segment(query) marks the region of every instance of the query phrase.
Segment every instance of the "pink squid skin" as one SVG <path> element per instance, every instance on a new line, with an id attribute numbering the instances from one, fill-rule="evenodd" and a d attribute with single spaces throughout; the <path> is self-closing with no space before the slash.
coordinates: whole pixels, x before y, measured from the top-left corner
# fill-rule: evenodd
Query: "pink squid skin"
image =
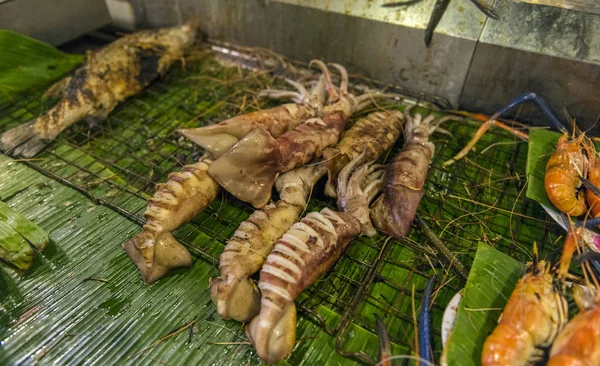
<path id="1" fill-rule="evenodd" d="M 278 174 L 286 172 L 303 165 L 320 156 L 325 148 L 333 146 L 338 142 L 349 118 L 372 103 L 373 98 L 391 97 L 391 94 L 367 94 L 356 97 L 347 92 L 348 74 L 342 66 L 333 64 L 340 72 L 342 79 L 339 94 L 332 85 L 328 69 L 321 61 L 313 61 L 321 68 L 329 95 L 329 104 L 324 107 L 322 117 L 312 118 L 276 139 L 264 129 L 258 128 L 253 130 L 213 163 L 208 172 L 221 186 L 240 200 L 251 203 L 256 209 L 266 205 L 270 198 L 273 184 Z"/>
<path id="2" fill-rule="evenodd" d="M 371 219 L 377 229 L 398 238 L 406 236 L 410 228 L 417 211 L 418 206 L 423 195 L 423 188 L 428 174 L 429 166 L 434 154 L 435 146 L 429 140 L 429 136 L 436 130 L 449 133 L 438 126 L 442 123 L 457 117 L 449 116 L 436 120 L 433 115 L 424 118 L 418 114 L 411 118 L 409 111 L 404 111 L 407 121 L 405 135 L 405 146 L 388 166 L 385 171 L 383 193 L 374 204 L 371 211 Z"/>

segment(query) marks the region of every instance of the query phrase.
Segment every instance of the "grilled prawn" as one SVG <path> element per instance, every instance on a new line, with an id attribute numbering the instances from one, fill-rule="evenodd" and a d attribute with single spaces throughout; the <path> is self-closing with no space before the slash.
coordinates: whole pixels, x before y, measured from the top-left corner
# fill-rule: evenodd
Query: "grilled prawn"
<path id="1" fill-rule="evenodd" d="M 420 201 L 423 195 L 423 187 L 427 176 L 429 165 L 434 153 L 435 147 L 433 143 L 429 142 L 429 137 L 435 130 L 440 130 L 439 125 L 445 121 L 455 117 L 450 116 L 441 118 L 436 121 L 433 115 L 424 118 L 418 113 L 414 118 L 410 116 L 410 112 L 406 111 L 405 145 L 401 151 L 387 167 L 385 172 L 383 194 L 376 200 L 371 211 L 371 218 L 376 228 L 396 237 L 404 237 L 407 233 L 414 218 Z"/>
<path id="2" fill-rule="evenodd" d="M 335 182 L 341 169 L 351 160 L 364 151 L 366 152 L 365 160 L 369 160 L 376 159 L 393 145 L 398 138 L 401 132 L 405 118 L 403 113 L 396 111 L 387 111 L 385 112 L 375 112 L 368 115 L 367 117 L 359 119 L 349 130 L 345 132 L 341 141 L 335 148 L 326 148 L 323 152 L 323 157 L 327 165 L 328 171 L 328 179 L 325 189 L 325 194 L 335 198 L 336 194 Z"/>
<path id="3" fill-rule="evenodd" d="M 146 221 L 142 232 L 122 245 L 129 257 L 134 261 L 144 281 L 148 283 L 152 283 L 159 279 L 171 269 L 191 266 L 193 260 L 187 249 L 177 242 L 170 232 L 184 223 L 189 221 L 207 206 L 217 195 L 220 186 L 206 173 L 212 160 L 205 156 L 197 163 L 185 166 L 178 172 L 170 173 L 166 183 L 157 185 L 155 195 L 148 201 L 148 205 L 144 214 Z"/>
<path id="4" fill-rule="evenodd" d="M 260 312 L 246 328 L 246 333 L 262 359 L 270 363 L 289 356 L 295 343 L 296 315 L 294 300 L 301 292 L 313 283 L 337 261 L 351 240 L 362 232 L 360 222 L 354 215 L 356 211 L 360 212 L 368 208 L 369 201 L 376 195 L 378 184 L 373 176 L 381 176 L 381 172 L 373 171 L 371 164 L 364 164 L 350 178 L 350 186 L 359 185 L 359 187 L 352 187 L 357 194 L 362 194 L 364 199 L 354 200 L 352 205 L 347 205 L 344 212 L 336 212 L 328 208 L 307 214 L 301 221 L 295 224 L 277 242 L 274 249 L 268 257 L 260 273 L 259 288 L 262 294 Z M 338 197 L 345 197 L 350 193 L 342 188 L 338 190 Z M 350 170 L 358 164 L 352 163 L 343 169 Z M 349 175 L 342 170 L 340 179 Z M 347 182 L 338 186 L 344 187 L 348 186 Z M 355 159 L 362 159 L 362 155 Z M 354 205 L 367 205 L 359 207 Z"/>
<path id="5" fill-rule="evenodd" d="M 51 89 L 51 94 L 62 93 L 63 97 L 53 108 L 38 118 L 6 132 L 0 136 L 0 149 L 18 156 L 30 157 L 35 155 L 47 144 L 56 138 L 64 129 L 83 119 L 91 121 L 104 120 L 115 107 L 129 97 L 137 94 L 159 76 L 165 73 L 175 61 L 183 59 L 185 49 L 193 43 L 196 33 L 195 26 L 189 23 L 182 26 L 151 31 L 141 31 L 121 38 L 100 50 L 88 53 L 87 63 L 76 71 L 73 76 L 60 82 Z"/>
<path id="6" fill-rule="evenodd" d="M 183 135 L 210 152 L 215 159 L 227 151 L 254 128 L 261 128 L 276 138 L 293 129 L 301 123 L 307 120 L 321 115 L 326 96 L 325 82 L 322 76 L 309 94 L 302 84 L 286 79 L 287 82 L 296 88 L 298 92 L 273 90 L 260 91 L 259 96 L 265 96 L 273 98 L 291 97 L 295 103 L 289 103 L 270 109 L 257 111 L 235 117 L 214 125 L 190 129 L 183 129 L 177 130 Z"/>
<path id="7" fill-rule="evenodd" d="M 219 182 L 221 186 L 241 200 L 252 203 L 257 208 L 264 206 L 269 200 L 273 183 L 277 174 L 286 172 L 305 164 L 322 154 L 323 149 L 336 144 L 350 116 L 357 111 L 371 104 L 373 97 L 383 95 L 363 95 L 356 98 L 348 93 L 348 76 L 346 71 L 341 65 L 333 65 L 340 71 L 342 80 L 339 93 L 335 90 L 326 66 L 320 61 L 311 61 L 322 69 L 326 88 L 329 96 L 329 105 L 324 107 L 322 117 L 312 118 L 276 139 L 263 129 L 257 128 L 253 130 L 213 163 L 209 170 L 209 174 Z"/>
<path id="8" fill-rule="evenodd" d="M 550 353 L 550 358 L 546 366 L 595 366 L 600 364 L 600 292 L 596 293 L 595 298 L 587 293 L 587 291 L 576 287 L 577 290 L 574 289 L 575 297 L 579 306 L 580 311 L 565 327 L 558 335 L 552 346 Z"/>
<path id="9" fill-rule="evenodd" d="M 534 247 L 534 260 L 528 268 L 527 273 L 520 279 L 510 297 L 498 325 L 484 343 L 482 357 L 482 366 L 499 365 L 528 365 L 545 359 L 544 350 L 550 346 L 568 320 L 568 305 L 561 289 L 554 283 L 549 264 L 538 260 L 537 248 Z M 566 240 L 573 240 L 572 236 Z"/>
<path id="10" fill-rule="evenodd" d="M 575 299 L 580 311 L 558 334 L 550 350 L 550 356 L 547 366 L 595 366 L 600 364 L 600 296 L 599 285 L 594 274 L 590 273 L 590 277 L 594 280 L 596 295 L 591 291 L 590 287 L 574 286 L 573 290 Z M 567 272 L 573 252 L 578 248 L 582 228 L 572 229 L 573 234 L 569 233 L 564 247 L 560 271 Z M 584 272 L 588 269 L 583 265 Z"/>
<path id="11" fill-rule="evenodd" d="M 212 301 L 216 304 L 219 315 L 225 319 L 232 319 L 243 322 L 251 319 L 258 314 L 260 307 L 260 295 L 250 276 L 259 271 L 276 242 L 299 218 L 306 205 L 313 186 L 325 173 L 325 168 L 321 165 L 301 167 L 284 174 L 278 178 L 275 184 L 281 198 L 276 204 L 268 204 L 260 210 L 255 211 L 247 220 L 241 223 L 231 239 L 227 243 L 225 249 L 220 258 L 220 278 L 211 278 L 210 283 Z"/>
<path id="12" fill-rule="evenodd" d="M 582 216 L 587 210 L 584 192 L 580 189 L 582 184 L 579 178 L 581 176 L 585 177 L 587 173 L 588 160 L 584 152 L 587 145 L 585 135 L 581 134 L 578 138 L 571 138 L 565 133 L 559 139 L 556 151 L 551 155 L 546 167 L 545 180 L 545 189 L 549 199 L 560 211 L 570 216 Z"/>

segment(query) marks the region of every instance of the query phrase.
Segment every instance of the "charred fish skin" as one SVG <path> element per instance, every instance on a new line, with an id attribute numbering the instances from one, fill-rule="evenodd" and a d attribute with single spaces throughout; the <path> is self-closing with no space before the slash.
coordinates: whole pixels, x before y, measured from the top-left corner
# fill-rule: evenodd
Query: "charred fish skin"
<path id="1" fill-rule="evenodd" d="M 365 152 L 365 160 L 371 160 L 376 159 L 387 150 L 391 148 L 400 135 L 405 118 L 403 113 L 398 111 L 387 111 L 385 112 L 373 112 L 366 117 L 358 120 L 349 130 L 345 132 L 341 141 L 335 148 L 326 148 L 323 152 L 323 157 L 328 169 L 328 179 L 325 188 L 325 194 L 336 199 L 336 183 L 340 170 L 363 151 Z"/>
<path id="2" fill-rule="evenodd" d="M 204 156 L 199 162 L 185 166 L 178 172 L 170 173 L 166 183 L 157 185 L 155 194 L 148 202 L 147 208 L 144 214 L 146 221 L 142 232 L 122 245 L 127 254 L 135 263 L 144 282 L 153 283 L 173 268 L 192 266 L 192 258 L 190 254 L 169 232 L 192 219 L 215 199 L 220 187 L 207 173 L 208 167 L 213 161 Z"/>
<path id="3" fill-rule="evenodd" d="M 383 193 L 375 202 L 371 211 L 371 218 L 377 229 L 398 238 L 404 237 L 408 232 L 415 216 L 417 208 L 423 195 L 423 189 L 431 160 L 435 151 L 435 145 L 429 141 L 429 136 L 438 129 L 440 124 L 450 119 L 445 117 L 436 121 L 433 115 L 424 118 L 418 113 L 413 119 L 408 112 L 404 112 L 407 120 L 405 132 L 405 146 L 387 167 L 384 176 L 384 184 Z"/>
<path id="4" fill-rule="evenodd" d="M 278 239 L 289 230 L 292 225 L 297 222 L 306 206 L 308 198 L 313 186 L 326 173 L 323 166 L 305 166 L 287 173 L 278 178 L 276 186 L 281 198 L 276 204 L 269 204 L 260 210 L 256 210 L 246 221 L 242 222 L 232 237 L 227 243 L 224 251 L 220 257 L 220 277 L 210 278 L 211 296 L 217 307 L 218 314 L 225 319 L 233 319 L 241 322 L 248 321 L 258 314 L 260 307 L 260 295 L 250 276 L 260 270 L 264 262 Z"/>
<path id="5" fill-rule="evenodd" d="M 276 138 L 291 130 L 308 119 L 320 116 L 326 99 L 324 83 L 325 78 L 321 77 L 309 95 L 300 83 L 285 79 L 298 90 L 298 92 L 271 90 L 263 90 L 257 95 L 278 98 L 283 96 L 290 97 L 297 103 L 288 103 L 271 109 L 255 111 L 250 113 L 234 117 L 214 125 L 195 128 L 177 130 L 183 135 L 212 154 L 213 158 L 218 158 L 232 147 L 241 139 L 256 128 L 262 128 L 272 136 Z"/>
<path id="6" fill-rule="evenodd" d="M 32 157 L 53 140 L 66 128 L 83 119 L 94 121 L 104 120 L 115 107 L 126 99 L 138 93 L 159 76 L 165 73 L 174 62 L 183 58 L 184 50 L 193 43 L 196 33 L 195 26 L 190 23 L 180 27 L 140 32 L 125 36 L 98 51 L 88 52 L 87 62 L 68 78 L 68 84 L 59 82 L 49 92 L 54 95 L 62 94 L 62 99 L 50 110 L 38 118 L 6 132 L 0 136 L 0 149 L 16 156 Z"/>

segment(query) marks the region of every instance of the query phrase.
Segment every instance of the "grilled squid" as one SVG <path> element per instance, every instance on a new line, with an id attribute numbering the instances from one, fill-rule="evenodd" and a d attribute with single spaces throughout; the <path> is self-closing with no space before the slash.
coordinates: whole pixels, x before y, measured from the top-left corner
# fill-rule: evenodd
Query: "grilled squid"
<path id="1" fill-rule="evenodd" d="M 268 90 L 261 91 L 258 95 L 276 98 L 291 97 L 295 103 L 289 103 L 270 109 L 257 111 L 234 117 L 214 125 L 190 129 L 179 129 L 180 133 L 212 154 L 215 159 L 219 157 L 255 128 L 260 128 L 276 138 L 293 129 L 307 119 L 321 116 L 326 97 L 324 80 L 322 76 L 310 93 L 300 83 L 286 79 L 287 82 L 296 88 L 296 92 L 290 91 Z"/>
<path id="2" fill-rule="evenodd" d="M 262 294 L 260 312 L 246 328 L 246 332 L 260 357 L 266 362 L 271 363 L 289 356 L 295 344 L 296 322 L 296 311 L 294 300 L 301 292 L 312 284 L 337 261 L 351 240 L 361 233 L 361 224 L 354 214 L 368 208 L 368 199 L 373 197 L 377 192 L 366 187 L 376 186 L 374 175 L 380 177 L 381 173 L 372 169 L 372 164 L 365 164 L 356 170 L 345 184 L 339 184 L 338 196 L 349 203 L 345 208 L 346 212 L 337 212 L 328 208 L 308 214 L 281 237 L 268 257 L 261 271 L 258 286 Z M 340 179 L 350 176 L 349 171 L 358 165 L 350 163 L 340 174 Z M 349 187 L 357 194 L 362 194 L 364 199 L 350 201 L 348 196 L 352 194 Z"/>
<path id="3" fill-rule="evenodd" d="M 251 319 L 258 314 L 260 307 L 260 295 L 253 281 L 248 277 L 259 271 L 276 242 L 299 218 L 306 205 L 313 186 L 325 173 L 325 168 L 321 165 L 299 167 L 279 177 L 275 185 L 281 199 L 276 203 L 268 204 L 260 210 L 255 211 L 247 220 L 241 223 L 233 236 L 228 242 L 220 258 L 220 277 L 210 279 L 211 296 L 220 316 L 225 319 L 232 319 L 243 322 Z"/>
<path id="4" fill-rule="evenodd" d="M 405 131 L 405 146 L 386 168 L 384 180 L 383 194 L 376 200 L 371 211 L 371 218 L 376 228 L 395 237 L 404 237 L 407 233 L 415 216 L 418 205 L 423 195 L 423 187 L 427 176 L 429 165 L 434 154 L 435 147 L 433 143 L 429 142 L 429 137 L 435 130 L 440 130 L 439 125 L 443 122 L 454 117 L 444 117 L 435 121 L 435 117 L 431 115 L 425 118 L 418 114 L 413 118 L 408 111 L 405 113 L 407 121 Z"/>
<path id="5" fill-rule="evenodd" d="M 207 174 L 208 167 L 213 161 L 203 156 L 198 163 L 185 166 L 178 172 L 170 173 L 166 184 L 157 184 L 155 194 L 148 202 L 147 208 L 144 214 L 146 221 L 142 232 L 122 245 L 129 257 L 133 260 L 141 274 L 142 279 L 147 283 L 152 283 L 159 279 L 171 269 L 191 266 L 192 258 L 189 252 L 169 233 L 184 223 L 188 222 L 207 206 L 217 195 L 220 186 Z"/>
<path id="6" fill-rule="evenodd" d="M 401 132 L 405 118 L 403 113 L 396 111 L 387 111 L 385 112 L 375 112 L 368 115 L 367 117 L 359 119 L 349 130 L 345 132 L 341 141 L 335 148 L 327 147 L 323 152 L 323 157 L 327 165 L 328 171 L 328 180 L 325 187 L 325 194 L 334 198 L 336 197 L 336 189 L 335 185 L 340 170 L 351 160 L 364 151 L 366 160 L 371 160 L 376 159 L 393 145 L 398 138 Z"/>
<path id="7" fill-rule="evenodd" d="M 326 87 L 329 97 L 329 104 L 323 108 L 323 116 L 309 119 L 295 128 L 276 139 L 266 130 L 259 128 L 254 129 L 229 150 L 215 161 L 209 169 L 209 173 L 220 185 L 242 201 L 250 202 L 257 208 L 263 207 L 269 200 L 273 184 L 277 174 L 286 172 L 307 163 L 316 157 L 321 156 L 323 149 L 336 144 L 350 116 L 357 111 L 371 104 L 373 97 L 386 95 L 363 95 L 356 98 L 348 93 L 348 76 L 346 70 L 340 65 L 334 65 L 342 74 L 339 94 L 332 84 L 327 67 L 320 61 L 313 60 L 322 70 Z"/>

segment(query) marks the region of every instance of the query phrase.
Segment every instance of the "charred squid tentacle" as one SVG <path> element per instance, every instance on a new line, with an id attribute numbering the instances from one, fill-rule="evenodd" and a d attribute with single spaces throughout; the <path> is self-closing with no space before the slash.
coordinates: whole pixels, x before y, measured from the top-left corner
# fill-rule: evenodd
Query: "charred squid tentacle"
<path id="1" fill-rule="evenodd" d="M 277 203 L 267 205 L 261 210 L 257 210 L 245 221 L 241 223 L 231 239 L 227 243 L 224 251 L 220 258 L 220 277 L 210 279 L 211 296 L 217 307 L 218 314 L 225 319 L 232 319 L 243 322 L 252 319 L 260 310 L 260 295 L 250 276 L 259 271 L 268 255 L 272 250 L 275 242 L 285 234 L 293 224 L 297 222 L 307 204 L 308 198 L 313 186 L 325 173 L 325 169 L 320 166 L 305 166 L 285 174 L 278 178 L 276 186 L 281 198 Z"/>
<path id="2" fill-rule="evenodd" d="M 328 171 L 328 180 L 325 187 L 325 194 L 331 197 L 336 197 L 336 184 L 339 173 L 346 164 L 357 156 L 362 152 L 365 152 L 365 160 L 374 160 L 378 158 L 393 145 L 400 135 L 405 118 L 403 112 L 393 111 L 387 112 L 375 112 L 370 114 L 366 117 L 358 120 L 349 130 L 345 132 L 341 140 L 335 148 L 326 148 L 323 152 L 323 157 L 327 165 Z"/>
<path id="3" fill-rule="evenodd" d="M 137 266 L 144 281 L 150 284 L 160 278 L 171 269 L 179 267 L 189 267 L 192 263 L 192 258 L 188 251 L 179 243 L 175 239 L 170 232 L 184 223 L 189 221 L 207 206 L 216 196 L 219 189 L 218 185 L 207 173 L 208 168 L 212 161 L 204 157 L 197 163 L 185 166 L 178 172 L 170 173 L 166 183 L 157 185 L 155 195 L 148 201 L 148 205 L 144 214 L 146 221 L 142 232 L 122 245 L 124 249 Z"/>
<path id="4" fill-rule="evenodd" d="M 365 156 L 364 151 L 342 169 L 338 178 L 338 207 L 344 211 L 351 214 L 360 221 L 362 234 L 370 237 L 376 234 L 370 218 L 369 204 L 381 190 L 383 183 L 382 179 L 383 171 L 382 167 L 371 162 L 356 168 L 356 166 L 362 162 Z M 350 174 L 353 170 L 354 172 L 350 177 Z"/>
<path id="5" fill-rule="evenodd" d="M 208 173 L 233 195 L 242 200 L 251 203 L 257 208 L 263 207 L 269 200 L 274 180 L 278 173 L 284 173 L 307 163 L 316 157 L 320 156 L 324 148 L 333 145 L 337 142 L 349 116 L 338 108 L 327 106 L 322 117 L 311 118 L 294 129 L 283 134 L 277 139 L 262 129 L 256 128 L 214 162 Z M 315 61 L 322 69 L 323 79 L 330 94 L 330 99 L 338 96 L 331 82 L 329 73 L 325 65 L 319 61 Z M 340 102 L 344 108 L 344 103 Z"/>

